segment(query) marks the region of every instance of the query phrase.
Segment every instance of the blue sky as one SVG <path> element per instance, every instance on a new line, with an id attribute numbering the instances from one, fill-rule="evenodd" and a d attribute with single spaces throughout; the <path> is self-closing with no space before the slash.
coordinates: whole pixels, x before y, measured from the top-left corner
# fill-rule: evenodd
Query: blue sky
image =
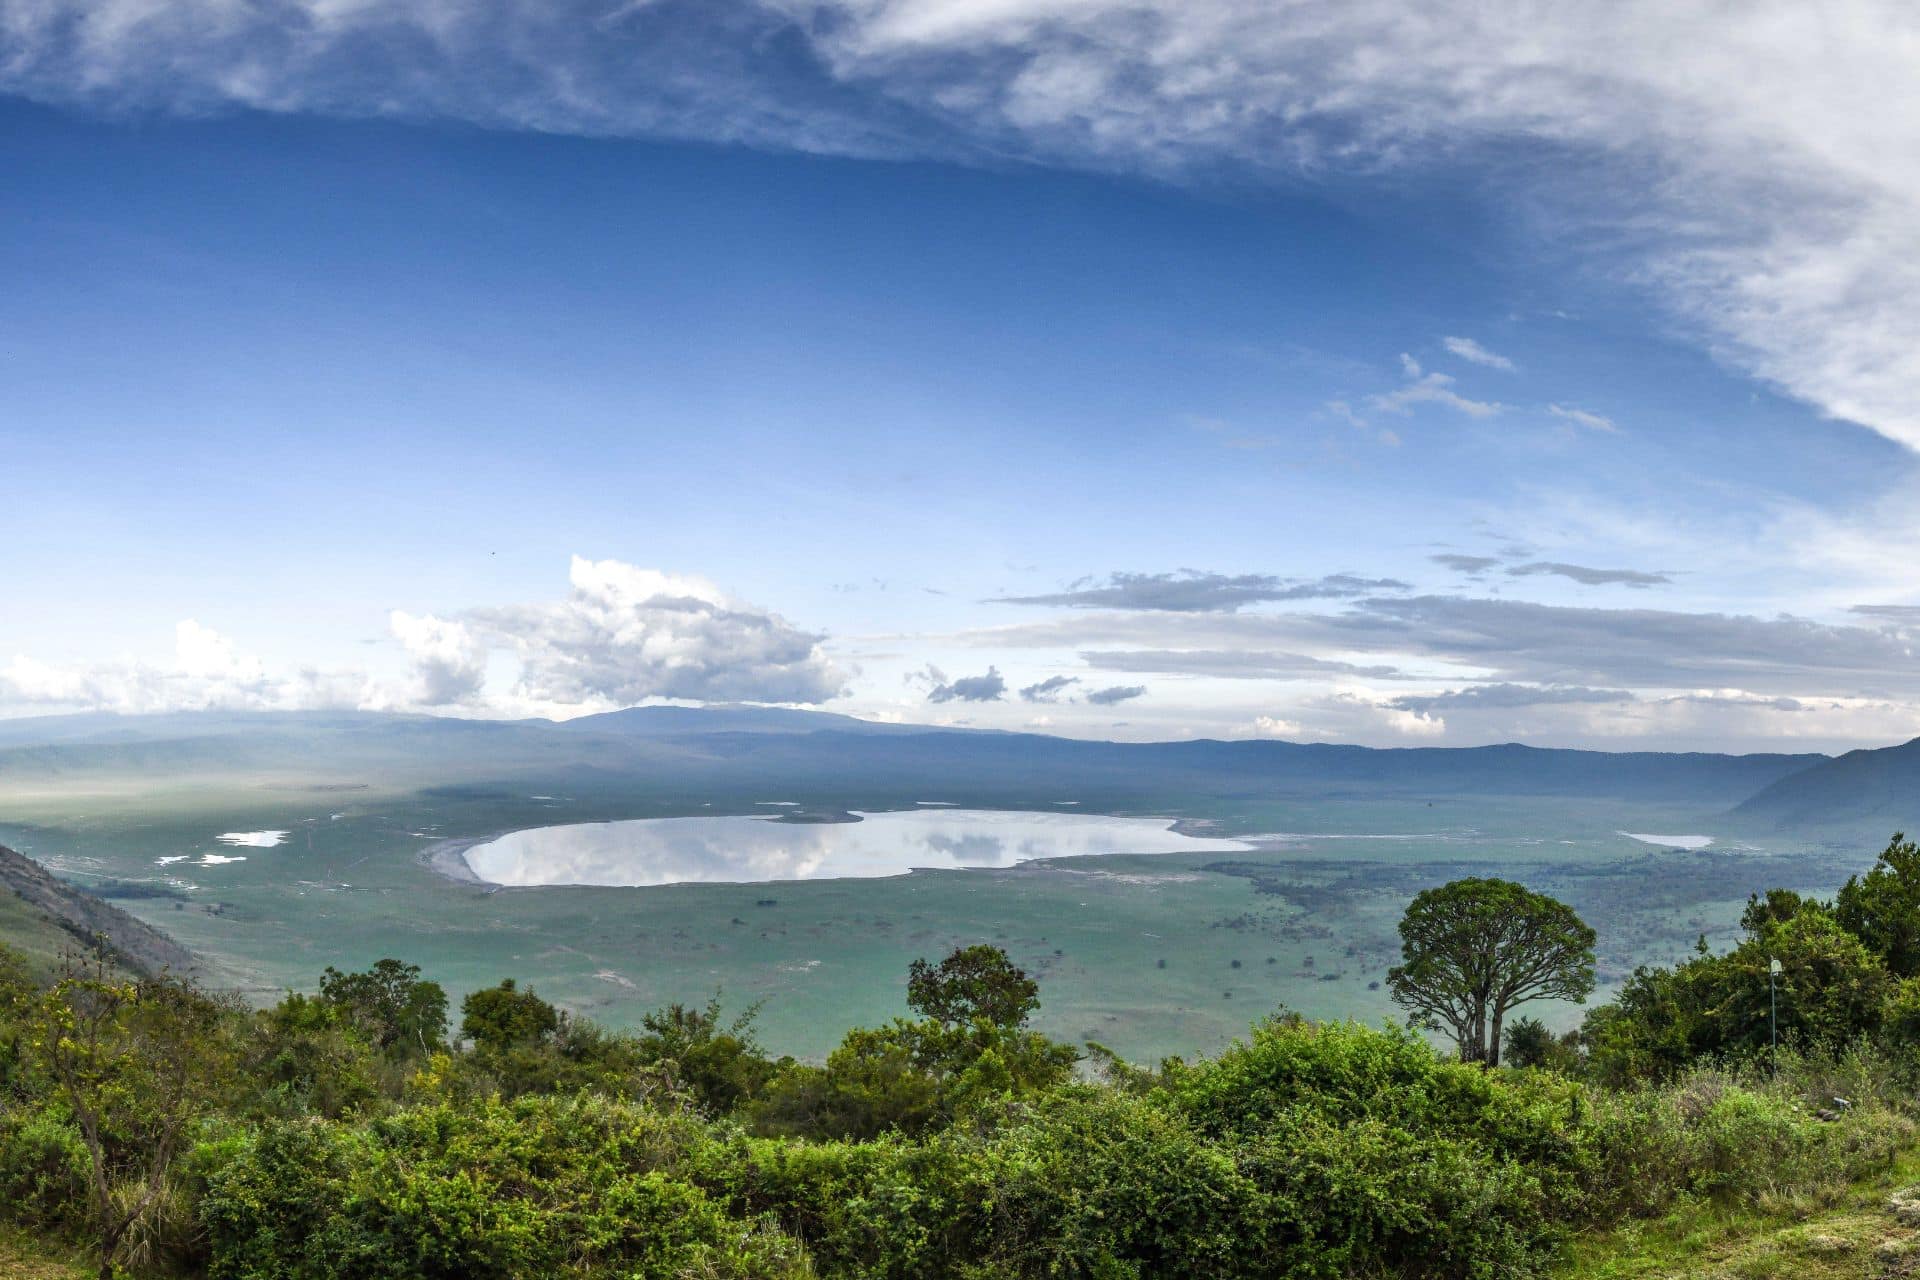
<path id="1" fill-rule="evenodd" d="M 1265 7 L 1014 0 L 725 5 L 232 5 L 57 2 L 0 11 L 0 541 L 0 714 L 206 706 L 373 706 L 465 714 L 575 714 L 648 699 L 787 701 L 879 717 L 1130 738 L 1267 735 L 1400 745 L 1522 740 L 1611 747 L 1804 748 L 1899 741 L 1920 731 L 1913 447 L 1920 434 L 1920 315 L 1910 75 L 1874 34 L 1899 17 L 1843 7 L 1809 50 L 1784 6 L 1689 46 L 1686 4 L 1519 33 L 1520 8 L 1461 6 L 1444 32 L 1386 5 Z"/>

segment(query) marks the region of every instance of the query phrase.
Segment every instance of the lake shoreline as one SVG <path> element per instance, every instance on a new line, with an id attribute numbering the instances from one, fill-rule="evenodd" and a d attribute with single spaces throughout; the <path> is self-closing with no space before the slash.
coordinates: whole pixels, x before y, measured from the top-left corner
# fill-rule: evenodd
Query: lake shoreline
<path id="1" fill-rule="evenodd" d="M 452 838 L 438 841 L 420 850 L 416 856 L 418 862 L 448 880 L 493 891 L 503 887 L 478 875 L 468 862 L 465 855 L 470 849 L 503 837 L 512 831 L 503 830 L 477 836 Z"/>

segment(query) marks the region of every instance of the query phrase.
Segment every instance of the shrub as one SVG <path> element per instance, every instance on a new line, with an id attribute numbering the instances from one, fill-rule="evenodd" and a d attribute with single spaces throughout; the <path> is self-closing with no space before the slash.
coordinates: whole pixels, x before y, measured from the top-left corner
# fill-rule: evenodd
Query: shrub
<path id="1" fill-rule="evenodd" d="M 397 1280 L 401 1277 L 672 1276 L 700 1267 L 716 1274 L 779 1274 L 801 1263 L 799 1249 L 763 1224 L 738 1223 L 682 1170 L 691 1151 L 708 1138 L 698 1121 L 590 1098 L 411 1107 L 357 1128 L 306 1121 L 266 1124 L 247 1138 L 200 1153 L 206 1168 L 202 1212 L 211 1236 L 211 1276 L 263 1280 Z"/>
<path id="2" fill-rule="evenodd" d="M 0 1213 L 14 1222 L 29 1227 L 73 1231 L 85 1225 L 89 1157 L 80 1134 L 64 1111 L 51 1104 L 0 1109 Z"/>

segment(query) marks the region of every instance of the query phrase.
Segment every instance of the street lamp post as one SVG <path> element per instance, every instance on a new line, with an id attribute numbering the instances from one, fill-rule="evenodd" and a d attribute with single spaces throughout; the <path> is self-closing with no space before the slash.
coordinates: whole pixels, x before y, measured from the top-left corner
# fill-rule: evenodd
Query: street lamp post
<path id="1" fill-rule="evenodd" d="M 1770 1075 L 1777 1075 L 1777 1001 L 1776 978 L 1783 970 L 1778 958 L 1770 958 L 1769 967 L 1770 1021 Z"/>

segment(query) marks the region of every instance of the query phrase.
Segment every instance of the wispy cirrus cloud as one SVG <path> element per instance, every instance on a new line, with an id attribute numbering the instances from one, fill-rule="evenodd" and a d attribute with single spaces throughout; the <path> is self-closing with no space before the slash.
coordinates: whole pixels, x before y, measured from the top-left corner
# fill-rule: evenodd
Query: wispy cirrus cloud
<path id="1" fill-rule="evenodd" d="M 1326 679 L 1340 676 L 1387 680 L 1406 678 L 1398 668 L 1386 665 L 1366 665 L 1290 653 L 1242 649 L 1163 649 L 1155 650 L 1085 650 L 1078 656 L 1091 669 L 1132 673 L 1160 673 L 1232 679 L 1267 680 Z"/>
<path id="2" fill-rule="evenodd" d="M 1824 6 L 1765 0 L 1730 9 L 1711 0 L 1642 0 L 1544 9 L 1525 0 L 1443 0 L 1413 13 L 1395 0 L 1308 0 L 1279 7 L 1223 0 L 750 0 L 728 5 L 612 0 L 409 2 L 45 0 L 0 8 L 0 91 L 67 104 L 198 113 L 230 107 L 337 115 L 459 119 L 485 126 L 597 135 L 689 137 L 840 154 L 1022 159 L 1177 178 L 1226 166 L 1298 180 L 1373 182 L 1403 170 L 1477 174 L 1497 190 L 1520 184 L 1547 227 L 1576 226 L 1610 255 L 1593 261 L 1650 291 L 1732 363 L 1829 413 L 1920 446 L 1920 13 L 1895 0 L 1844 0 Z M 1452 402 L 1445 383 L 1414 384 L 1386 403 Z M 1504 163 L 1523 148 L 1550 163 Z"/>
<path id="3" fill-rule="evenodd" d="M 1456 336 L 1442 338 L 1442 346 L 1454 356 L 1472 363 L 1507 372 L 1517 372 L 1517 366 L 1513 360 L 1490 350 L 1472 338 Z"/>
<path id="4" fill-rule="evenodd" d="M 1575 407 L 1554 403 L 1548 406 L 1547 411 L 1550 415 L 1577 426 L 1590 430 L 1608 433 L 1617 433 L 1619 428 L 1613 420 L 1603 415 Z"/>
<path id="5" fill-rule="evenodd" d="M 1644 690 L 1740 689 L 1766 696 L 1920 699 L 1914 630 L 1879 619 L 1855 625 L 1803 618 L 1644 608 L 1580 607 L 1497 598 L 1433 594 L 1365 597 L 1328 612 L 1076 615 L 967 632 L 955 639 L 978 648 L 1080 651 L 1107 669 L 1284 679 L 1313 673 L 1315 663 L 1333 664 L 1321 674 L 1331 679 L 1378 665 L 1447 681 Z"/>
<path id="6" fill-rule="evenodd" d="M 1481 685 L 1470 685 L 1433 694 L 1401 695 L 1392 699 L 1391 705 L 1398 709 L 1429 715 L 1475 710 L 1506 710 L 1547 705 L 1617 703 L 1635 701 L 1635 696 L 1630 690 L 1498 683 Z"/>
<path id="7" fill-rule="evenodd" d="M 1562 562 L 1533 561 L 1508 567 L 1505 571 L 1509 576 L 1526 576 L 1549 575 L 1566 578 L 1584 585 L 1622 585 L 1634 588 L 1642 588 L 1670 584 L 1672 580 L 1669 574 L 1621 568 L 1599 568 Z"/>
<path id="8" fill-rule="evenodd" d="M 1351 598 L 1379 592 L 1411 589 L 1409 584 L 1396 579 L 1363 577 L 1342 572 L 1313 579 L 1291 579 L 1259 574 L 1231 575 L 1188 569 L 1166 573 L 1117 572 L 1104 579 L 1080 579 L 1059 592 L 993 598 L 989 603 L 1056 606 L 1072 608 L 1182 612 L 1231 612 L 1250 604 L 1321 599 Z"/>
<path id="9" fill-rule="evenodd" d="M 1499 414 L 1506 407 L 1498 402 L 1473 400 L 1453 390 L 1455 379 L 1448 374 L 1426 369 L 1412 356 L 1402 352 L 1400 360 L 1407 381 L 1394 391 L 1370 395 L 1365 403 L 1374 411 L 1399 415 L 1408 414 L 1416 405 L 1435 404 L 1455 410 L 1471 418 L 1484 419 Z"/>
<path id="10" fill-rule="evenodd" d="M 1429 561 L 1458 572 L 1473 575 L 1482 574 L 1488 570 L 1498 566 L 1501 562 L 1500 557 L 1452 553 L 1429 555 Z"/>

